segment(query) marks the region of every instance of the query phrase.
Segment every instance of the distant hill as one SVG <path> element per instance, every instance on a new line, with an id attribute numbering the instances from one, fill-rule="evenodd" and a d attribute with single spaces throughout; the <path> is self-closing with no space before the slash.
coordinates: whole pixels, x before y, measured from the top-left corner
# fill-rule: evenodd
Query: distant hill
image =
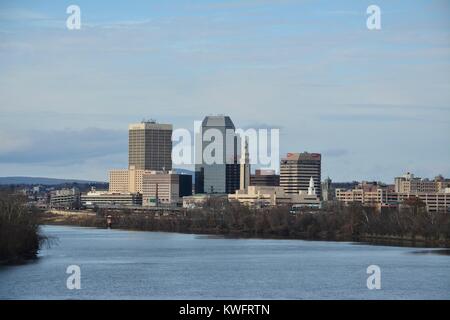
<path id="1" fill-rule="evenodd" d="M 64 179 L 41 177 L 37 177 L 15 176 L 10 177 L 0 177 L 0 185 L 50 185 L 71 184 L 75 183 L 82 184 L 106 183 L 108 182 L 102 181 L 85 180 L 71 179 Z M 177 173 L 184 174 L 192 175 L 193 181 L 194 181 L 195 176 L 193 171 L 185 169 L 175 169 Z"/>
<path id="2" fill-rule="evenodd" d="M 66 184 L 77 183 L 81 184 L 100 183 L 104 183 L 106 182 L 92 181 L 87 180 L 67 179 L 48 178 L 44 177 L 33 177 L 16 176 L 12 177 L 0 177 L 0 185 L 53 185 Z"/>

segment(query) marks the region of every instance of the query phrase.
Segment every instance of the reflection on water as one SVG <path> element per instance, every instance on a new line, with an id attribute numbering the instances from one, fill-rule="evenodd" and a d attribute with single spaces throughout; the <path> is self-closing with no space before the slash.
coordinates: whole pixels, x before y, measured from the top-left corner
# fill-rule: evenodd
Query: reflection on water
<path id="1" fill-rule="evenodd" d="M 450 261 L 449 250 L 365 245 L 354 245 L 347 243 L 288 240 L 237 239 L 210 236 L 154 232 L 142 232 L 58 226 L 45 226 L 42 232 L 58 239 L 58 244 L 43 249 L 38 260 L 21 266 L 0 267 L 0 299 L 450 299 Z M 67 277 L 66 270 L 69 265 L 78 265 L 81 269 L 81 290 L 68 290 L 66 286 Z M 367 290 L 367 267 L 374 264 L 381 268 L 381 290 Z"/>
<path id="2" fill-rule="evenodd" d="M 429 255 L 427 254 L 436 255 L 446 255 L 450 256 L 450 249 L 422 249 L 422 250 L 411 252 L 414 254 L 418 254 Z"/>

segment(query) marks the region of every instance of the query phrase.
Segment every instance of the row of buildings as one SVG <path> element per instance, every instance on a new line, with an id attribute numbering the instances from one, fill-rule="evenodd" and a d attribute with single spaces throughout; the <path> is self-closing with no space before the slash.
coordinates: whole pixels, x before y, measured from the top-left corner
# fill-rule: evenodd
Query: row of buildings
<path id="1" fill-rule="evenodd" d="M 375 182 L 362 182 L 352 189 L 345 189 L 337 188 L 335 191 L 336 200 L 345 204 L 359 203 L 365 206 L 375 207 L 379 209 L 386 208 L 396 208 L 401 207 L 405 200 L 412 198 L 419 199 L 424 205 L 428 212 L 446 211 L 450 213 L 450 180 L 439 176 L 432 180 L 419 178 L 410 173 L 394 178 L 394 184 L 388 185 Z"/>
<path id="2" fill-rule="evenodd" d="M 92 190 L 83 194 L 76 195 L 76 190 L 64 190 L 54 193 L 51 198 L 51 206 L 63 206 L 73 200 L 84 207 L 170 207 L 183 206 L 189 208 L 198 206 L 213 197 L 221 197 L 247 205 L 259 207 L 282 205 L 289 205 L 296 207 L 320 208 L 323 202 L 338 201 L 347 204 L 355 202 L 370 206 L 382 207 L 398 205 L 413 194 L 425 202 L 429 211 L 449 210 L 450 181 L 441 177 L 431 181 L 415 177 L 411 174 L 396 178 L 394 185 L 387 185 L 362 183 L 352 189 L 334 188 L 330 178 L 321 183 L 321 153 L 289 153 L 280 160 L 280 171 L 258 169 L 251 175 L 248 140 L 244 140 L 244 149 L 239 145 L 240 141 L 232 120 L 227 116 L 207 116 L 202 122 L 197 142 L 200 153 L 199 159 L 195 159 L 195 171 L 193 175 L 178 172 L 172 166 L 172 125 L 146 121 L 129 125 L 128 168 L 111 170 L 109 174 L 109 190 Z M 203 154 L 209 147 L 210 141 L 202 136 L 211 129 L 222 134 L 223 140 L 218 150 L 214 151 L 219 155 L 219 163 L 210 163 L 203 158 Z"/>

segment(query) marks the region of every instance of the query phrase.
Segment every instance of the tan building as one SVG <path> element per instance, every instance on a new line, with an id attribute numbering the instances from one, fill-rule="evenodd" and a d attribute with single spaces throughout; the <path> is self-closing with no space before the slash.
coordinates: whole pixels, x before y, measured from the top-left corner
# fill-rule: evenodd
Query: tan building
<path id="1" fill-rule="evenodd" d="M 438 185 L 437 181 L 433 180 L 424 179 L 414 176 L 414 174 L 408 172 L 404 175 L 400 177 L 395 177 L 395 192 L 402 193 L 431 193 L 438 192 Z"/>
<path id="2" fill-rule="evenodd" d="M 313 177 L 314 185 L 317 191 L 317 194 L 320 199 L 321 193 L 321 154 L 304 152 L 305 153 L 289 153 L 280 161 L 280 185 L 287 194 L 297 194 L 301 191 L 307 191 L 309 186 L 310 178 Z"/>
<path id="3" fill-rule="evenodd" d="M 130 166 L 129 170 L 125 169 L 111 170 L 109 173 L 109 192 L 136 193 L 143 193 L 143 174 L 147 172 L 152 172 L 149 170 L 141 170 L 137 169 L 136 170 L 134 166 Z"/>
<path id="4" fill-rule="evenodd" d="M 311 192 L 301 192 L 297 194 L 287 194 L 282 187 L 264 186 L 250 186 L 245 190 L 236 190 L 235 194 L 228 194 L 228 201 L 236 201 L 242 204 L 254 207 L 261 207 L 283 205 L 292 205 L 298 207 L 320 207 L 320 200 L 317 195 Z"/>
<path id="5" fill-rule="evenodd" d="M 450 188 L 450 179 L 446 179 L 441 175 L 440 175 L 436 177 L 435 178 L 434 180 L 436 183 L 437 192 L 442 193 L 449 193 L 446 190 Z"/>
<path id="6" fill-rule="evenodd" d="M 428 212 L 446 211 L 450 213 L 450 193 L 417 193 L 415 194 L 398 194 L 398 202 L 401 203 L 405 200 L 410 197 L 416 197 L 425 203 L 426 208 Z"/>
<path id="7" fill-rule="evenodd" d="M 374 190 L 354 189 L 350 190 L 336 189 L 336 200 L 337 200 L 346 204 L 355 203 L 360 203 L 366 206 L 376 206 L 382 203 L 388 203 L 388 193 L 386 189 L 379 188 L 379 189 Z M 394 201 L 395 199 L 391 197 L 391 201 Z"/>
<path id="8" fill-rule="evenodd" d="M 142 175 L 143 183 L 142 181 L 143 197 L 143 205 L 146 206 L 173 205 L 177 205 L 181 200 L 179 196 L 179 175 L 172 172 L 153 171 L 151 172 L 147 172 Z"/>
<path id="9" fill-rule="evenodd" d="M 129 125 L 129 167 L 134 166 L 135 169 L 140 170 L 172 170 L 172 161 L 171 157 L 172 149 L 172 124 L 160 124 L 153 121 L 143 121 L 142 123 L 132 124 Z"/>
<path id="10" fill-rule="evenodd" d="M 395 192 L 396 186 L 380 186 L 374 185 L 370 188 L 361 184 L 357 188 L 350 190 L 336 189 L 336 200 L 337 200 L 346 204 L 355 203 L 359 203 L 365 206 L 375 207 L 380 208 L 385 207 L 400 206 L 407 199 L 411 197 L 416 197 L 425 203 L 427 212 L 447 211 L 450 212 L 450 193 L 440 192 L 416 192 L 412 193 L 406 192 Z"/>

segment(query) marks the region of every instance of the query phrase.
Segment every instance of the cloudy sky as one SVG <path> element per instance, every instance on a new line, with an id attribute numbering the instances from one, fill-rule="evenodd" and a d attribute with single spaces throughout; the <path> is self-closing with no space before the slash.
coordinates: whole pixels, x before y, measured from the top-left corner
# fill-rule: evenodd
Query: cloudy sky
<path id="1" fill-rule="evenodd" d="M 450 1 L 400 1 L 363 0 L 345 1 L 257 0 L 205 1 L 201 0 L 181 1 L 44 1 L 0 0 L 0 176 L 21 175 L 106 180 L 108 169 L 127 167 L 127 125 L 147 117 L 192 130 L 193 122 L 209 114 L 229 114 L 237 127 L 280 127 L 281 153 L 306 151 L 323 153 L 323 176 L 329 175 L 334 181 L 363 180 L 381 180 L 387 182 L 406 171 L 430 178 L 440 173 L 450 178 Z M 382 30 L 370 32 L 366 26 L 366 9 L 371 3 L 381 7 Z M 81 9 L 81 30 L 68 30 L 66 7 L 76 3 Z"/>

